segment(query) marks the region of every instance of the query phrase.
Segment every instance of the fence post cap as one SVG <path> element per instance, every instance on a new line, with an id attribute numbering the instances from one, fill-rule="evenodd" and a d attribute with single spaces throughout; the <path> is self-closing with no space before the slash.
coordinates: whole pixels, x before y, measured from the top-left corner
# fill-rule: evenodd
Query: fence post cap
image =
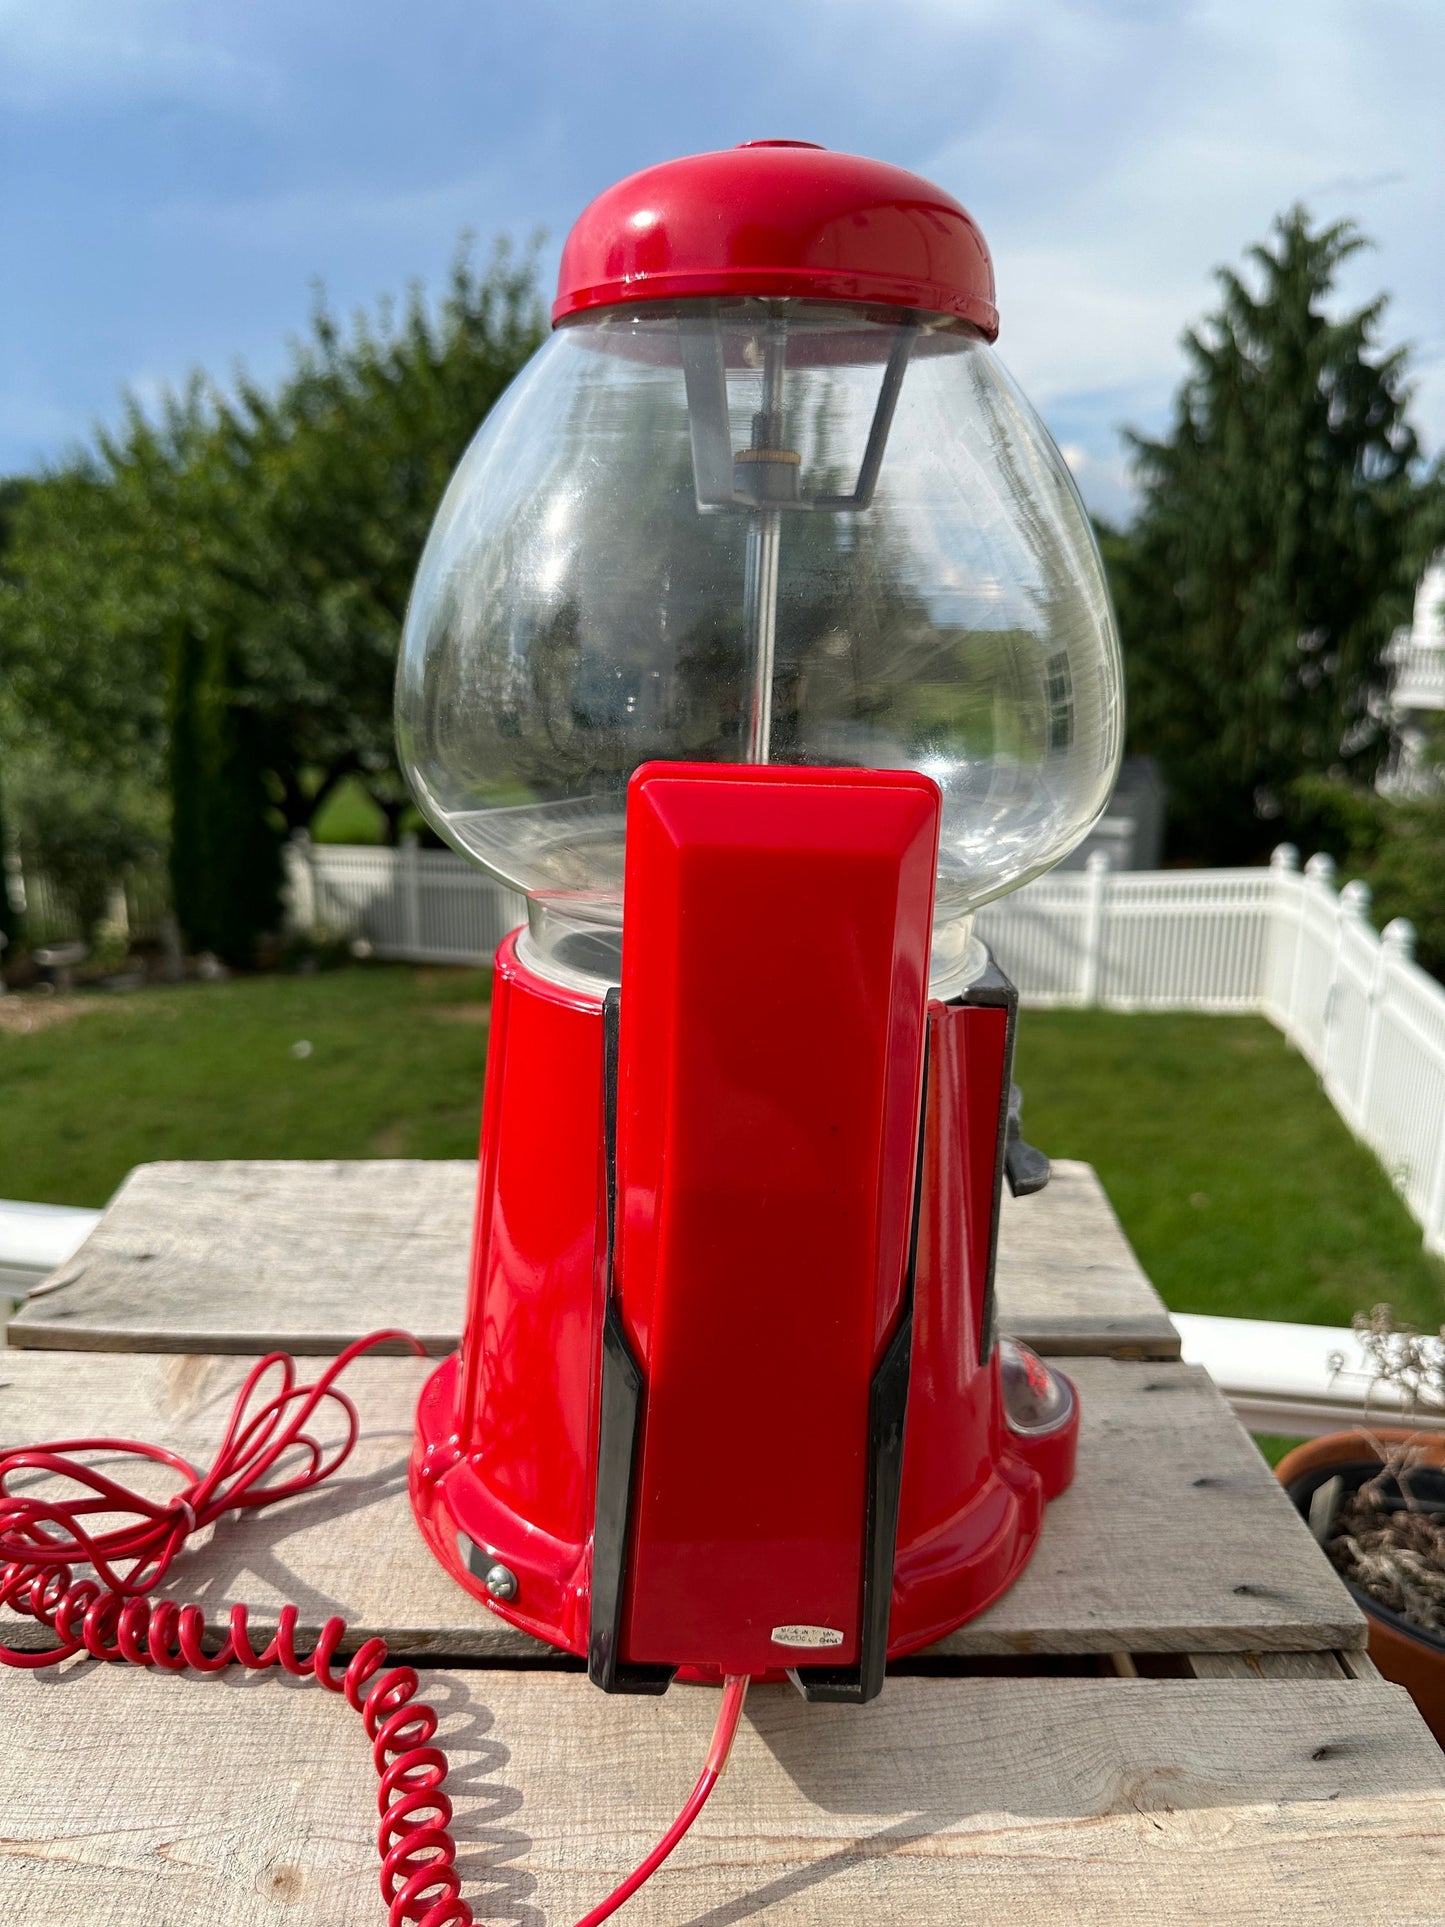
<path id="1" fill-rule="evenodd" d="M 1362 918 L 1368 917 L 1372 905 L 1373 895 L 1369 885 L 1362 880 L 1352 879 L 1343 886 L 1339 899 L 1341 910 Z"/>
<path id="2" fill-rule="evenodd" d="M 1387 924 L 1381 934 L 1383 945 L 1398 957 L 1413 961 L 1417 936 L 1415 926 L 1407 917 L 1396 917 Z"/>
<path id="3" fill-rule="evenodd" d="M 1305 875 L 1327 884 L 1333 884 L 1336 872 L 1336 866 L 1333 858 L 1322 852 L 1318 852 L 1309 858 L 1305 865 Z"/>
<path id="4" fill-rule="evenodd" d="M 1270 859 L 1270 868 L 1277 870 L 1294 873 L 1300 870 L 1300 854 L 1297 847 L 1289 843 L 1282 843 L 1273 849 Z"/>
<path id="5" fill-rule="evenodd" d="M 399 840 L 401 849 L 409 851 L 419 849 L 419 836 L 415 830 L 409 830 L 402 833 Z"/>
<path id="6" fill-rule="evenodd" d="M 292 844 L 305 847 L 310 844 L 312 840 L 310 830 L 305 827 L 298 827 L 291 830 L 289 840 Z"/>
<path id="7" fill-rule="evenodd" d="M 1097 875 L 1110 871 L 1112 867 L 1112 861 L 1110 853 L 1106 850 L 1093 850 L 1086 856 L 1085 867 L 1086 872 Z"/>

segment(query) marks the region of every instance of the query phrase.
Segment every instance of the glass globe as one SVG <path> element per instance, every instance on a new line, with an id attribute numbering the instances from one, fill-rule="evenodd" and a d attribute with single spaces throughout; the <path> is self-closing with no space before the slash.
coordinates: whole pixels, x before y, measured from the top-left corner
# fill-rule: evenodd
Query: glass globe
<path id="1" fill-rule="evenodd" d="M 397 683 L 398 738 L 403 765 L 425 816 L 448 842 L 529 899 L 526 961 L 559 980 L 603 985 L 619 979 L 626 785 L 637 765 L 656 759 L 918 769 L 938 781 L 943 799 L 931 993 L 950 996 L 980 967 L 972 911 L 1054 865 L 1083 838 L 1108 801 L 1122 748 L 1122 673 L 1108 593 L 1088 517 L 1049 433 L 982 338 L 959 321 L 809 301 L 663 303 L 599 310 L 557 328 L 486 420 L 450 483 L 423 554 L 407 617 Z"/>

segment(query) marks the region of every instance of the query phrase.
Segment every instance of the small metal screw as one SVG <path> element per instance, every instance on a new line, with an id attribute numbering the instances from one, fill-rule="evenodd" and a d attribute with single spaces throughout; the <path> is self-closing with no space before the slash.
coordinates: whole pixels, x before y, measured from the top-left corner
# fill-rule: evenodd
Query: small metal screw
<path id="1" fill-rule="evenodd" d="M 492 1597 L 505 1601 L 513 1600 L 518 1590 L 518 1581 L 514 1572 L 502 1563 L 498 1562 L 492 1565 L 487 1571 L 484 1578 L 484 1584 L 487 1591 Z"/>

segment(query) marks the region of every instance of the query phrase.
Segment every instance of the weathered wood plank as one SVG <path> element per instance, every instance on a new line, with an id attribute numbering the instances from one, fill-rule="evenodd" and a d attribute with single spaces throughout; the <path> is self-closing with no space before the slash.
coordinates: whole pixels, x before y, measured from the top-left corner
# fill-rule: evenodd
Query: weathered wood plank
<path id="1" fill-rule="evenodd" d="M 343 1382 L 361 1417 L 362 1435 L 341 1472 L 309 1494 L 268 1511 L 228 1516 L 180 1563 L 167 1590 L 175 1597 L 196 1599 L 218 1618 L 237 1600 L 252 1607 L 259 1624 L 272 1623 L 281 1603 L 296 1603 L 309 1638 L 332 1613 L 347 1617 L 354 1643 L 377 1632 L 410 1654 L 533 1654 L 550 1650 L 513 1629 L 462 1592 L 431 1556 L 415 1527 L 406 1490 L 416 1397 L 431 1367 L 415 1358 L 365 1358 L 350 1367 Z M 218 1446 L 237 1389 L 254 1361 L 209 1355 L 13 1352 L 0 1353 L 0 1449 L 74 1430 L 163 1444 L 201 1467 Z M 0 1633 L 14 1644 L 48 1643 L 30 1623 L 0 1613 Z M 329 1444 L 344 1436 L 344 1427 L 330 1414 L 318 1418 L 317 1437 Z M 158 1496 L 175 1485 L 160 1475 L 153 1485 Z M 128 1462 L 119 1473 L 134 1483 L 138 1471 Z"/>
<path id="2" fill-rule="evenodd" d="M 1441 1919 L 1437 1880 L 1445 1834 L 1445 1761 L 1402 1692 L 1356 1682 L 1018 1680 L 893 1681 L 870 1707 L 805 1706 L 788 1688 L 754 1689 L 729 1771 L 692 1835 L 627 1912 L 637 1926 L 762 1921 L 782 1927 L 835 1927 L 838 1921 L 909 1921 L 924 1927 L 1003 1918 L 1019 1927 L 1151 1927 L 1170 1919 L 1244 1927 L 1347 1921 L 1354 1927 L 1402 1927 Z M 58 1676 L 7 1677 L 0 1919 L 106 1921 L 106 1927 L 379 1927 L 373 1774 L 358 1720 L 340 1699 L 272 1679 L 170 1677 L 83 1665 Z M 450 1749 L 464 1885 L 481 1918 L 534 1926 L 573 1920 L 641 1857 L 676 1811 L 706 1748 L 716 1695 L 678 1688 L 659 1701 L 603 1697 L 579 1677 L 470 1670 L 424 1674 Z"/>
<path id="3" fill-rule="evenodd" d="M 454 1160 L 164 1162 L 139 1166 L 130 1173 L 81 1249 L 28 1299 L 7 1330 L 9 1345 L 107 1350 L 332 1353 L 372 1329 L 404 1324 L 437 1356 L 456 1348 L 461 1327 L 476 1177 L 475 1163 Z"/>
<path id="4" fill-rule="evenodd" d="M 1058 1356 L 1092 1355 L 1178 1359 L 1181 1341 L 1165 1307 L 1132 1250 L 1093 1167 L 1079 1160 L 1054 1160 L 1050 1185 L 1033 1197 L 1016 1200 L 1004 1195 L 1000 1225 L 997 1289 L 1001 1327 L 1037 1349 Z"/>
<path id="5" fill-rule="evenodd" d="M 439 1355 L 456 1346 L 462 1322 L 476 1172 L 470 1161 L 157 1163 L 133 1170 L 80 1250 L 33 1294 L 8 1326 L 12 1347 L 110 1350 L 328 1353 L 373 1329 L 401 1322 Z M 1054 1353 L 1177 1357 L 1180 1343 L 1161 1301 L 1138 1265 L 1091 1166 L 1060 1160 L 1050 1187 L 1034 1198 L 1004 1201 L 997 1277 L 1001 1327 Z"/>
<path id="6" fill-rule="evenodd" d="M 1078 1468 L 1073 1486 L 1050 1506 L 1042 1540 L 1022 1580 L 998 1605 L 940 1643 L 940 1652 L 1181 1652 L 1350 1648 L 1364 1645 L 1365 1623 L 1247 1436 L 1202 1369 L 1175 1364 L 1072 1359 L 1063 1362 L 1079 1389 L 1082 1413 Z M 1261 1629 L 1258 1641 L 1240 1635 L 1249 1620 Z"/>
<path id="7" fill-rule="evenodd" d="M 990 1654 L 1315 1650 L 1362 1646 L 1365 1622 L 1264 1463 L 1202 1371 L 1184 1365 L 1068 1360 L 1082 1400 L 1082 1431 L 1075 1486 L 1050 1508 L 1041 1542 L 1022 1579 L 991 1609 L 942 1643 L 944 1652 Z M 363 1440 L 337 1480 L 294 1503 L 220 1523 L 210 1544 L 190 1554 L 173 1576 L 174 1591 L 221 1609 L 239 1598 L 264 1617 L 292 1599 L 312 1630 L 333 1611 L 345 1614 L 356 1637 L 380 1631 L 402 1652 L 460 1657 L 542 1651 L 455 1587 L 421 1544 L 405 1492 L 413 1407 L 428 1367 L 418 1359 L 358 1360 L 344 1381 L 363 1417 Z M 214 1449 L 246 1363 L 212 1356 L 0 1353 L 0 1445 L 14 1446 L 77 1429 L 168 1444 L 196 1463 Z"/>
<path id="8" fill-rule="evenodd" d="M 1321 1652 L 1207 1653 L 1189 1655 L 1191 1671 L 1198 1679 L 1310 1679 L 1338 1681 L 1355 1675 L 1347 1671 L 1340 1654 Z"/>
<path id="9" fill-rule="evenodd" d="M 1380 1682 L 1384 1677 L 1366 1651 L 1358 1649 L 1341 1652 L 1338 1657 L 1347 1677 L 1358 1680 L 1374 1682 Z"/>

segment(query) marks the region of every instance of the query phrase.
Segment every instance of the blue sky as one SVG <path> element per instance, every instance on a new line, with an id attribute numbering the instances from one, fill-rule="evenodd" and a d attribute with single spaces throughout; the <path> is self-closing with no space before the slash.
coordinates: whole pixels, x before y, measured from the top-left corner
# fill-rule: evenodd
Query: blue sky
<path id="1" fill-rule="evenodd" d="M 659 158 L 762 136 L 790 135 L 888 158 L 934 177 L 974 210 L 995 252 L 1003 325 L 999 348 L 1045 414 L 1093 506 L 1118 515 L 1129 503 L 1118 425 L 1159 426 L 1181 371 L 1178 334 L 1211 300 L 1210 269 L 1237 256 L 1296 197 L 1321 216 L 1354 215 L 1379 245 L 1352 268 L 1346 297 L 1390 289 L 1389 334 L 1417 346 L 1418 420 L 1433 451 L 1445 441 L 1445 0 L 727 0 L 409 0 L 0 0 L 0 473 L 57 457 L 115 410 L 124 386 L 150 399 L 195 366 L 275 375 L 319 279 L 342 310 L 418 278 L 437 286 L 464 227 L 481 236 L 549 230 L 548 269 L 575 212 L 612 179 Z"/>

